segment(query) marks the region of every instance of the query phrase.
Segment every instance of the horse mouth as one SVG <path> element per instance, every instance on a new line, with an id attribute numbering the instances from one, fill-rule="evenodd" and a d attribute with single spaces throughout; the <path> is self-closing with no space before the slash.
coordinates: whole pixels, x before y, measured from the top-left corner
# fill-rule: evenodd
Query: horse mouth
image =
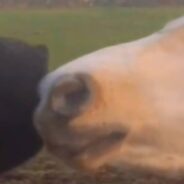
<path id="1" fill-rule="evenodd" d="M 107 135 L 96 138 L 92 141 L 90 141 L 86 144 L 83 146 L 71 146 L 67 144 L 59 145 L 49 145 L 48 143 L 48 149 L 57 157 L 64 161 L 68 165 L 74 168 L 82 170 L 96 170 L 102 166 L 113 157 L 118 153 L 125 138 L 127 134 L 128 133 L 120 132 L 114 132 Z"/>

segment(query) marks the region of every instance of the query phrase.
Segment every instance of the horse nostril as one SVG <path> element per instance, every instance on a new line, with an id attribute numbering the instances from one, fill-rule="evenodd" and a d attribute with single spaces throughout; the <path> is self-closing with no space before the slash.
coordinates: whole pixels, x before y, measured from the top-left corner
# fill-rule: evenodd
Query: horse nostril
<path id="1" fill-rule="evenodd" d="M 89 101 L 90 97 L 90 93 L 88 85 L 84 75 L 64 75 L 57 81 L 53 89 L 53 91 L 51 95 L 51 109 L 56 113 L 66 116 L 72 116 L 76 115 L 81 112 L 84 108 L 87 102 Z"/>

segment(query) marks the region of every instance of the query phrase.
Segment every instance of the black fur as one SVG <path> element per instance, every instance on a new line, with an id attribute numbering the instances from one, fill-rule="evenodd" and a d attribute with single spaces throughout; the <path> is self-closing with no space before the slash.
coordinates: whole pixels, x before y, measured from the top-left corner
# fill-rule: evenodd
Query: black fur
<path id="1" fill-rule="evenodd" d="M 41 78 L 47 73 L 48 67 L 48 52 L 47 48 L 43 45 L 37 46 L 31 46 L 21 41 L 16 40 L 7 38 L 0 38 L 0 173 L 12 168 L 18 165 L 34 155 L 42 147 L 42 143 L 33 126 L 32 119 L 33 112 L 35 107 L 38 102 L 37 89 L 38 84 Z"/>

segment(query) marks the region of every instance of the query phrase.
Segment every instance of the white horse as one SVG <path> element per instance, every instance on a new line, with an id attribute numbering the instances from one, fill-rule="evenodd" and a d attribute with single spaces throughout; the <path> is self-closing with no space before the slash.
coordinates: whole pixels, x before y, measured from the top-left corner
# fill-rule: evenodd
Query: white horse
<path id="1" fill-rule="evenodd" d="M 133 166 L 138 166 L 146 168 L 174 171 L 184 168 L 184 17 L 182 17 L 168 24 L 161 30 L 147 37 L 131 42 L 105 48 L 79 58 L 61 67 L 47 76 L 42 82 L 40 88 L 41 101 L 35 113 L 35 124 L 48 149 L 67 164 L 73 167 L 88 170 L 96 170 L 106 165 L 121 167 L 126 164 Z"/>

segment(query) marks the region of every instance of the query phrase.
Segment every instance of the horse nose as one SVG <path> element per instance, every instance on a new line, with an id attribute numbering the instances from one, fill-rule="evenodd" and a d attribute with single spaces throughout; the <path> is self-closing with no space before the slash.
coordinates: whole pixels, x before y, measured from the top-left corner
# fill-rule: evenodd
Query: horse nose
<path id="1" fill-rule="evenodd" d="M 50 101 L 51 108 L 53 112 L 66 117 L 70 117 L 75 116 L 84 111 L 88 104 L 90 100 L 91 94 L 89 83 L 90 78 L 88 75 L 80 74 L 76 75 L 69 74 L 61 76 L 57 81 L 56 81 L 52 90 Z"/>

